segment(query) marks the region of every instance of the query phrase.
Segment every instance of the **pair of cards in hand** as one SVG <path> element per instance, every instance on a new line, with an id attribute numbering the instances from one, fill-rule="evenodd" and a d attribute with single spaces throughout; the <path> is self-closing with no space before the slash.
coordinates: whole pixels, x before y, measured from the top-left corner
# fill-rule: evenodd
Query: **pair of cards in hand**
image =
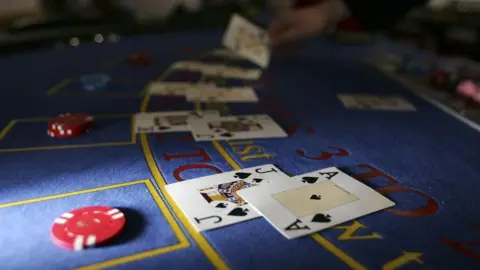
<path id="1" fill-rule="evenodd" d="M 272 119 L 267 115 L 224 116 L 220 116 L 217 111 L 205 111 L 201 112 L 183 111 L 172 111 L 168 112 L 140 113 L 135 116 L 135 129 L 137 133 L 154 133 L 177 132 L 186 132 L 190 131 L 196 141 L 227 140 L 243 139 L 266 138 L 279 138 L 288 136 L 280 126 Z"/>
<path id="2" fill-rule="evenodd" d="M 184 96 L 188 102 L 238 102 L 242 102 L 255 103 L 259 101 L 258 97 L 255 91 L 252 87 L 218 87 L 212 83 L 199 83 L 177 82 L 153 82 L 149 84 L 148 93 L 152 95 L 171 96 Z"/>
<path id="3" fill-rule="evenodd" d="M 393 206 L 394 203 L 367 186 L 336 168 L 332 167 L 293 177 L 289 177 L 274 165 L 269 164 L 251 168 L 203 177 L 165 186 L 168 192 L 182 210 L 189 220 L 198 231 L 204 231 L 219 228 L 263 216 L 274 227 L 287 238 L 291 239 L 310 234 L 380 210 Z"/>

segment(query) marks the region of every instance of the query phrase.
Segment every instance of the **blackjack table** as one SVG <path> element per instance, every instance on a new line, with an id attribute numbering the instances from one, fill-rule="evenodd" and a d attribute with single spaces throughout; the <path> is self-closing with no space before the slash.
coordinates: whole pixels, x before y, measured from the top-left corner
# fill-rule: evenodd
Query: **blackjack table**
<path id="1" fill-rule="evenodd" d="M 247 67 L 253 67 L 248 61 L 210 54 L 213 49 L 221 48 L 222 30 L 143 34 L 128 36 L 115 43 L 86 42 L 70 48 L 32 50 L 3 57 L 0 61 L 2 84 L 0 92 L 0 269 L 264 269 L 463 269 L 479 269 L 480 217 L 478 208 L 480 184 L 480 129 L 478 125 L 449 110 L 416 94 L 415 90 L 385 75 L 363 61 L 374 53 L 371 45 L 347 45 L 320 38 L 304 41 L 293 57 L 273 53 L 271 62 L 259 80 L 233 80 L 168 68 L 175 61 L 193 60 Z M 208 231 L 198 233 L 166 190 L 166 185 L 199 177 L 272 163 L 290 176 L 335 166 L 395 202 L 395 206 L 298 239 L 288 240 L 279 233 L 263 217 Z M 132 116 L 137 113 L 176 110 L 216 110 L 225 115 L 269 114 L 289 135 L 285 138 L 234 140 L 196 142 L 189 133 L 136 134 Z M 74 251 L 59 247 L 52 242 L 52 225 L 57 218 L 73 209 L 101 205 L 113 207 L 124 212 L 125 226 L 120 234 L 110 242 L 80 251 Z M 222 86 L 251 86 L 257 91 L 259 103 L 208 103 L 186 102 L 184 98 L 147 95 L 145 88 L 153 81 L 210 81 Z M 407 111 L 346 108 L 338 97 L 342 94 L 400 95 L 415 108 Z M 50 120 L 64 113 L 84 113 L 94 117 L 90 132 L 71 138 L 52 138 L 46 130 Z M 102 88 L 84 88 L 87 74 L 102 74 L 109 77 Z M 149 58 L 140 65 L 132 65 L 130 56 L 136 53 Z"/>

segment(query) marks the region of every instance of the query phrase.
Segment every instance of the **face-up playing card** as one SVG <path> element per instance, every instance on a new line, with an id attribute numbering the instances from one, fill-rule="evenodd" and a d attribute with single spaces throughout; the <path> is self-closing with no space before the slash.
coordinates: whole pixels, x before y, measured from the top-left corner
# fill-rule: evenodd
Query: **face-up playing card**
<path id="1" fill-rule="evenodd" d="M 395 205 L 393 202 L 362 183 L 333 167 L 294 177 L 287 181 L 281 181 L 274 185 L 267 185 L 239 191 L 239 195 L 266 218 L 274 227 L 288 239 L 292 239 L 313 233 L 348 221 Z"/>
<path id="2" fill-rule="evenodd" d="M 379 110 L 407 111 L 415 111 L 415 107 L 410 103 L 402 97 L 394 96 L 368 95 L 366 94 L 342 94 L 337 96 L 347 109 L 356 109 Z"/>
<path id="3" fill-rule="evenodd" d="M 231 18 L 226 31 L 223 37 L 223 45 L 237 55 L 249 60 L 263 68 L 265 68 L 269 65 L 270 57 L 270 51 L 267 45 L 268 43 L 268 36 L 266 31 L 248 21 L 244 18 L 236 14 L 234 14 Z"/>
<path id="4" fill-rule="evenodd" d="M 200 101 L 201 102 L 258 102 L 258 98 L 256 94 L 254 89 L 250 87 L 237 87 L 233 88 L 225 88 L 205 89 L 201 89 L 193 88 L 189 89 L 186 93 L 186 100 L 192 102 Z"/>
<path id="5" fill-rule="evenodd" d="M 190 130 L 187 119 L 192 118 L 198 118 L 219 116 L 219 113 L 216 111 L 205 111 L 201 112 L 185 111 L 167 111 L 165 112 L 159 112 L 139 113 L 135 115 L 135 129 L 136 133 L 155 133 L 178 132 L 185 132 Z"/>
<path id="6" fill-rule="evenodd" d="M 258 213 L 252 209 L 250 205 L 237 195 L 239 190 L 270 184 L 283 181 L 287 181 L 290 178 L 273 165 L 269 164 L 236 171 L 222 173 L 167 185 L 166 189 L 190 221 L 198 231 L 203 231 L 217 228 L 229 225 L 259 217 Z"/>
<path id="7" fill-rule="evenodd" d="M 266 138 L 274 138 L 287 137 L 287 135 L 277 123 L 267 115 L 247 115 L 245 116 L 228 116 L 194 119 L 192 118 L 188 120 L 189 127 L 196 141 L 227 140 L 243 139 Z"/>
<path id="8" fill-rule="evenodd" d="M 177 82 L 151 82 L 148 86 L 147 93 L 151 95 L 174 96 L 185 96 L 187 90 L 193 88 L 200 89 L 204 89 L 215 88 L 215 83 L 199 83 Z"/>

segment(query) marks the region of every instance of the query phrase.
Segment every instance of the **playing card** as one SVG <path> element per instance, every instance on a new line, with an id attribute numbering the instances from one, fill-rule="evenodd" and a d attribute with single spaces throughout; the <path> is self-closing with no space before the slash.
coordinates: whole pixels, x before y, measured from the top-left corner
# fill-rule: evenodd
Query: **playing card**
<path id="1" fill-rule="evenodd" d="M 394 96 L 368 95 L 369 94 L 344 94 L 340 95 L 337 95 L 346 108 L 353 109 L 360 109 L 383 110 L 406 111 L 415 111 L 415 107 L 410 103 L 402 97 Z"/>
<path id="2" fill-rule="evenodd" d="M 266 31 L 255 25 L 239 15 L 233 14 L 228 25 L 222 41 L 223 45 L 237 55 L 249 60 L 263 68 L 265 68 L 269 65 L 270 57 L 270 51 L 267 45 L 268 43 L 268 35 Z"/>
<path id="3" fill-rule="evenodd" d="M 259 69 L 248 69 L 237 67 L 232 66 L 214 65 L 209 65 L 202 68 L 198 70 L 205 75 L 233 79 L 254 80 L 258 80 L 261 76 L 263 72 Z"/>
<path id="4" fill-rule="evenodd" d="M 266 185 L 238 191 L 239 195 L 266 218 L 275 228 L 287 238 L 291 239 L 310 234 L 389 207 L 395 205 L 394 203 L 366 185 L 335 168 L 329 168 L 293 177 L 288 181 L 280 181 L 273 185 Z"/>
<path id="5" fill-rule="evenodd" d="M 217 49 L 216 49 L 211 52 L 212 55 L 222 57 L 233 60 L 240 60 L 244 58 L 240 57 L 242 56 L 236 55 L 234 53 L 227 49 L 221 48 Z"/>
<path id="6" fill-rule="evenodd" d="M 203 102 L 258 102 L 259 100 L 256 94 L 254 89 L 251 87 L 243 87 L 223 88 L 218 87 L 213 89 L 204 89 L 192 88 L 187 91 L 185 96 L 187 101 L 194 102 L 198 101 Z"/>
<path id="7" fill-rule="evenodd" d="M 198 231 L 203 231 L 217 228 L 225 226 L 259 217 L 258 213 L 252 209 L 250 205 L 237 195 L 237 191 L 256 186 L 267 185 L 283 181 L 288 181 L 289 177 L 273 165 L 268 164 L 260 166 L 208 176 L 167 185 L 166 187 L 167 191 Z"/>
<path id="8" fill-rule="evenodd" d="M 200 112 L 188 111 L 175 111 L 157 112 L 139 113 L 135 115 L 135 129 L 136 133 L 154 133 L 177 132 L 185 132 L 190 130 L 187 119 L 192 118 L 199 118 L 208 117 L 219 116 L 218 111 L 212 111 L 207 111 Z"/>
<path id="9" fill-rule="evenodd" d="M 227 116 L 195 119 L 191 118 L 188 121 L 189 126 L 196 141 L 225 140 L 245 139 L 262 138 L 275 138 L 286 137 L 288 136 L 276 122 L 267 115 L 247 115 L 245 116 Z"/>
<path id="10" fill-rule="evenodd" d="M 204 89 L 215 88 L 215 83 L 199 83 L 177 82 L 151 82 L 147 88 L 147 93 L 151 95 L 174 96 L 185 96 L 187 90 L 192 88 L 199 89 Z"/>
<path id="11" fill-rule="evenodd" d="M 208 64 L 197 61 L 177 61 L 179 62 L 175 62 L 169 67 L 172 69 L 182 69 L 186 70 L 195 71 L 201 69 L 206 65 Z"/>

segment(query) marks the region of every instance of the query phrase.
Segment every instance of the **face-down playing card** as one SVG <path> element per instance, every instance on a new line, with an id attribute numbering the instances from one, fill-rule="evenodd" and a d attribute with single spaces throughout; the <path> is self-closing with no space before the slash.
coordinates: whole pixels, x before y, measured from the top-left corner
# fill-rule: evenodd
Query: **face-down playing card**
<path id="1" fill-rule="evenodd" d="M 197 112 L 193 111 L 176 111 L 154 112 L 139 113 L 135 115 L 135 129 L 136 133 L 154 133 L 177 132 L 186 132 L 190 131 L 187 119 L 194 118 L 212 117 L 216 117 L 219 115 L 218 111 L 212 111 L 208 110 L 208 111 Z"/>
<path id="2" fill-rule="evenodd" d="M 252 187 L 270 184 L 282 181 L 286 181 L 290 178 L 273 165 L 269 164 L 256 167 L 213 175 L 167 185 L 166 188 L 168 192 L 182 210 L 189 220 L 198 231 L 203 231 L 221 227 L 252 219 L 260 216 L 256 211 L 252 209 L 248 203 L 238 196 L 238 191 Z"/>
<path id="3" fill-rule="evenodd" d="M 359 181 L 347 175 L 336 168 L 333 167 L 294 177 L 287 181 L 279 182 L 275 185 L 267 185 L 239 191 L 239 195 L 266 218 L 275 228 L 287 238 L 291 239 L 310 234 L 383 209 L 393 206 L 394 203 Z"/>
<path id="4" fill-rule="evenodd" d="M 277 123 L 267 115 L 247 115 L 245 116 L 233 116 L 217 117 L 194 119 L 189 119 L 188 122 L 194 138 L 197 141 L 226 140 L 261 138 L 276 138 L 287 137 L 287 135 Z"/>

